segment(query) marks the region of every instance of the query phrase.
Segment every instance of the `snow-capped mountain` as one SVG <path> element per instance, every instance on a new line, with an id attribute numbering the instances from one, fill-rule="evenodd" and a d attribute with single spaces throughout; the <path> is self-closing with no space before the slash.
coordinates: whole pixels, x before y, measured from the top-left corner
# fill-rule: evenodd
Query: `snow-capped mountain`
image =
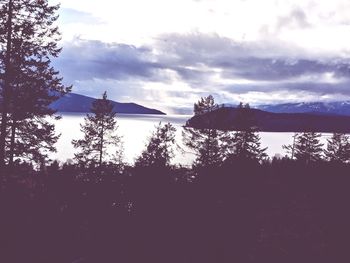
<path id="1" fill-rule="evenodd" d="M 315 114 L 334 115 L 350 115 L 350 101 L 342 101 L 338 102 L 312 102 L 294 103 L 290 103 L 271 105 L 262 105 L 253 107 L 259 109 L 266 111 L 276 113 L 311 113 Z"/>

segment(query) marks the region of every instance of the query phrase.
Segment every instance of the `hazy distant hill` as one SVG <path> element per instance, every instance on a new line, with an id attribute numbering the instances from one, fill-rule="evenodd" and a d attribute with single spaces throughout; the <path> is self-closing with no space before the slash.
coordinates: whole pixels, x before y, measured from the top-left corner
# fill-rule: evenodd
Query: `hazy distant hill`
<path id="1" fill-rule="evenodd" d="M 339 102 L 324 102 L 294 103 L 290 103 L 271 105 L 262 105 L 255 107 L 265 111 L 277 113 L 306 113 L 334 115 L 350 115 L 350 101 L 343 101 Z"/>
<path id="2" fill-rule="evenodd" d="M 90 97 L 73 93 L 70 93 L 56 101 L 49 106 L 54 109 L 60 112 L 90 112 L 91 104 L 95 99 Z M 117 113 L 136 114 L 159 114 L 164 115 L 166 114 L 156 109 L 152 109 L 133 103 L 122 103 L 111 101 L 114 106 L 113 110 Z"/>
<path id="3" fill-rule="evenodd" d="M 343 132 L 350 133 L 350 116 L 330 115 L 322 115 L 306 113 L 273 113 L 255 109 L 248 109 L 254 114 L 258 130 L 269 132 L 298 132 L 305 131 L 328 132 Z M 237 108 L 221 108 L 213 112 L 199 116 L 195 116 L 187 121 L 187 126 L 197 128 L 207 128 L 207 118 L 212 119 L 212 127 L 219 129 L 227 129 L 232 130 L 236 123 Z"/>

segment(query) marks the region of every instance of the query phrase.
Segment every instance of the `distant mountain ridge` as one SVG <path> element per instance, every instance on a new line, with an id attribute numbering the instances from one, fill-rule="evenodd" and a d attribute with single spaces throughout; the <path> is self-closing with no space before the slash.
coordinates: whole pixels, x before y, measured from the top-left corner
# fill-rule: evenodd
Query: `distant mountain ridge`
<path id="1" fill-rule="evenodd" d="M 273 113 L 264 111 L 257 109 L 243 109 L 249 111 L 254 117 L 257 130 L 267 132 L 301 132 L 308 131 L 332 133 L 335 132 L 350 133 L 350 116 L 336 115 L 325 115 L 305 113 Z M 186 126 L 196 128 L 213 128 L 223 130 L 234 130 L 234 128 L 237 124 L 236 118 L 238 110 L 237 108 L 229 107 L 222 107 L 212 112 L 201 115 L 196 115 L 187 121 Z M 210 127 L 208 127 L 208 120 L 210 120 Z"/>
<path id="2" fill-rule="evenodd" d="M 292 103 L 288 103 L 272 105 L 264 105 L 256 106 L 258 109 L 270 112 L 277 113 L 310 113 L 314 114 L 335 115 L 350 115 L 350 101 L 339 101 L 337 102 L 314 102 Z"/>
<path id="3" fill-rule="evenodd" d="M 268 104 L 254 105 L 253 109 L 254 108 L 269 112 L 276 113 L 307 113 L 321 115 L 343 115 L 350 116 L 350 101 L 337 101 L 335 102 L 308 102 L 294 103 L 272 104 Z M 227 107 L 231 107 L 235 108 L 237 105 L 226 103 L 221 106 Z"/>
<path id="4" fill-rule="evenodd" d="M 92 103 L 95 99 L 95 98 L 90 97 L 74 93 L 69 93 L 67 94 L 51 104 L 50 107 L 60 112 L 74 112 L 85 113 L 90 112 L 91 107 Z M 145 107 L 141 105 L 134 103 L 123 103 L 117 102 L 110 100 L 113 106 L 114 106 L 113 110 L 117 113 L 132 114 L 151 114 L 164 115 L 166 114 L 158 110 Z"/>

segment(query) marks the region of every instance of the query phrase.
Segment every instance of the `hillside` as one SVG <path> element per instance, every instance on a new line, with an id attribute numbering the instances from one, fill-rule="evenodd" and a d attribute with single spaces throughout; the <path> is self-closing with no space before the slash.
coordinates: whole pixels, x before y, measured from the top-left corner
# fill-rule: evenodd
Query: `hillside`
<path id="1" fill-rule="evenodd" d="M 90 97 L 74 93 L 70 93 L 51 104 L 50 107 L 60 112 L 81 112 L 83 113 L 90 112 L 91 104 L 95 99 Z M 133 114 L 154 114 L 165 115 L 165 113 L 155 109 L 147 108 L 143 106 L 133 103 L 122 103 L 111 101 L 114 107 L 113 109 L 116 113 Z"/>
<path id="2" fill-rule="evenodd" d="M 306 113 L 273 113 L 255 109 L 247 109 L 254 117 L 256 126 L 259 131 L 272 132 L 300 132 L 304 131 L 327 132 L 339 132 L 350 133 L 350 116 L 326 115 L 322 115 Z M 237 108 L 221 108 L 213 112 L 198 116 L 193 117 L 187 121 L 186 126 L 197 128 L 208 128 L 208 119 L 210 120 L 210 124 L 212 128 L 227 130 L 233 130 L 237 123 L 236 124 Z"/>
<path id="3" fill-rule="evenodd" d="M 337 102 L 313 102 L 293 103 L 289 103 L 270 105 L 264 105 L 256 106 L 258 109 L 270 112 L 279 113 L 310 113 L 314 114 L 335 115 L 350 115 L 350 101 L 339 101 Z"/>

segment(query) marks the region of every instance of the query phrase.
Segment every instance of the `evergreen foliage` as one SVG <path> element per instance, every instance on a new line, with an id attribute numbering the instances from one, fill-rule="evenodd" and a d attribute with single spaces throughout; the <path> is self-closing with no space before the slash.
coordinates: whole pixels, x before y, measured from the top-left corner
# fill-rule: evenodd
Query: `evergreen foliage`
<path id="1" fill-rule="evenodd" d="M 321 135 L 320 133 L 312 132 L 304 132 L 302 133 L 296 133 L 294 136 L 294 141 L 292 145 L 284 145 L 283 148 L 286 149 L 289 154 L 291 154 L 291 158 L 308 163 L 322 160 L 323 150 L 323 145 L 320 141 Z"/>
<path id="2" fill-rule="evenodd" d="M 227 160 L 241 159 L 261 161 L 267 157 L 267 155 L 265 152 L 267 148 L 261 148 L 260 136 L 259 135 L 256 127 L 255 126 L 255 121 L 253 113 L 250 110 L 249 104 L 240 103 L 237 108 L 238 109 L 237 114 L 235 118 L 235 124 L 233 128 L 237 131 L 234 134 L 228 133 L 224 140 L 225 141 L 226 155 Z"/>
<path id="3" fill-rule="evenodd" d="M 70 90 L 61 84 L 62 79 L 58 76 L 58 72 L 51 66 L 51 59 L 58 56 L 61 50 L 57 44 L 61 37 L 55 24 L 57 17 L 56 12 L 60 6 L 56 5 L 50 6 L 47 0 L 9 0 L 0 2 L 0 61 L 1 83 L 1 104 L 2 108 L 0 146 L 0 165 L 7 163 L 12 164 L 15 158 L 28 158 L 32 161 L 43 160 L 47 157 L 47 151 L 55 151 L 54 144 L 58 138 L 54 131 L 54 126 L 47 121 L 48 116 L 56 117 L 49 107 L 51 103 Z"/>
<path id="4" fill-rule="evenodd" d="M 218 166 L 222 163 L 223 157 L 222 139 L 225 137 L 225 133 L 214 128 L 214 120 L 212 115 L 207 114 L 205 120 L 203 120 L 207 122 L 205 126 L 209 128 L 197 129 L 189 127 L 184 127 L 183 138 L 184 144 L 192 150 L 193 150 L 196 155 L 196 159 L 194 165 L 198 167 Z M 201 115 L 205 113 L 209 113 L 216 110 L 219 106 L 215 102 L 213 97 L 210 94 L 208 97 L 202 98 L 196 103 L 194 105 L 194 111 L 195 115 Z"/>
<path id="5" fill-rule="evenodd" d="M 198 102 L 194 104 L 194 114 L 196 115 L 200 115 L 214 111 L 219 108 L 218 104 L 216 104 L 212 95 L 207 96 L 209 97 L 202 97 Z"/>
<path id="6" fill-rule="evenodd" d="M 107 98 L 107 94 L 105 91 L 101 99 L 96 99 L 93 103 L 91 109 L 92 114 L 88 114 L 85 118 L 85 123 L 81 125 L 81 130 L 84 135 L 83 139 L 75 140 L 71 141 L 74 147 L 81 150 L 75 154 L 75 158 L 79 163 L 92 165 L 97 164 L 100 168 L 109 155 L 107 151 L 107 146 L 115 146 L 118 156 L 122 148 L 120 147 L 121 143 L 121 137 L 116 134 L 118 126 L 117 125 L 116 114 L 113 110 L 113 106 Z"/>
<path id="7" fill-rule="evenodd" d="M 45 173 L 36 171 L 26 164 L 18 165 L 16 171 L 19 176 L 3 182 L 0 188 L 0 262 L 60 262 L 64 263 L 79 262 L 126 262 L 135 263 L 144 262 L 165 263 L 189 262 L 198 263 L 229 262 L 255 263 L 262 262 L 278 263 L 285 262 L 349 262 L 350 258 L 347 240 L 350 231 L 348 203 L 350 198 L 350 164 L 318 162 L 313 165 L 305 165 L 286 159 L 253 164 L 244 162 L 196 170 L 183 168 L 163 169 L 126 169 L 119 177 L 111 170 L 94 180 L 96 173 L 89 173 L 91 181 L 81 175 L 81 170 L 68 162 L 62 165 L 54 164 Z"/>
<path id="8" fill-rule="evenodd" d="M 147 166 L 152 167 L 166 167 L 170 165 L 170 161 L 174 156 L 174 151 L 172 147 L 175 143 L 175 135 L 176 129 L 169 123 L 162 125 L 160 122 L 155 131 L 150 138 L 145 150 L 142 152 L 140 157 L 136 160 L 135 165 L 137 167 L 143 167 Z"/>
<path id="9" fill-rule="evenodd" d="M 350 159 L 350 139 L 348 135 L 341 133 L 334 133 L 330 139 L 327 139 L 327 148 L 324 152 L 326 159 L 326 160 L 336 162 L 348 162 Z"/>
<path id="10" fill-rule="evenodd" d="M 7 145 L 8 153 L 6 156 L 9 161 L 10 167 L 16 159 L 22 159 L 26 160 L 31 161 L 39 165 L 44 165 L 49 158 L 49 154 L 56 151 L 55 144 L 59 138 L 59 135 L 56 134 L 54 128 L 54 124 L 52 124 L 43 118 L 35 117 L 32 119 L 19 120 L 15 123 L 11 123 L 11 130 L 16 129 L 11 136 L 15 135 L 14 142 L 7 141 Z"/>

